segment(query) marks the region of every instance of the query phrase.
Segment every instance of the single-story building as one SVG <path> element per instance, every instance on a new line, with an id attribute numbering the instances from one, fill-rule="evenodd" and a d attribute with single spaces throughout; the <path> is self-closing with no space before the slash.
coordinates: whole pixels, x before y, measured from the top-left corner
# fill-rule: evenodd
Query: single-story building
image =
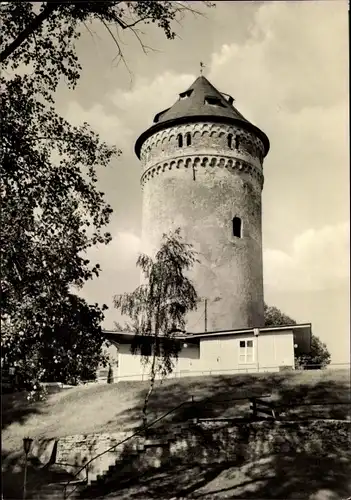
<path id="1" fill-rule="evenodd" d="M 174 369 L 170 377 L 177 377 L 242 373 L 261 372 L 270 372 L 291 369 L 295 369 L 295 356 L 310 352 L 311 342 L 311 323 L 304 324 L 272 327 L 251 328 L 237 330 L 195 333 L 180 333 L 175 335 L 175 341 L 179 347 L 178 359 L 175 363 Z M 140 354 L 131 354 L 134 333 L 130 332 L 104 331 L 111 360 L 113 382 L 128 380 L 147 380 L 150 367 L 142 363 L 142 358 Z M 151 357 L 153 337 L 144 337 L 143 354 Z M 100 373 L 99 378 L 102 382 L 108 376 L 102 377 Z"/>

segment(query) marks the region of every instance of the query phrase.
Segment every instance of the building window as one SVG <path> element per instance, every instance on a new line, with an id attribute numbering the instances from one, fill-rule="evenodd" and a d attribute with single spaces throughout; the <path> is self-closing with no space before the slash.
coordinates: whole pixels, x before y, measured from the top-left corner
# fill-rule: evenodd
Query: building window
<path id="1" fill-rule="evenodd" d="M 186 145 L 189 146 L 191 145 L 191 134 L 188 132 L 186 135 Z"/>
<path id="2" fill-rule="evenodd" d="M 178 140 L 178 147 L 183 147 L 183 138 L 182 134 L 179 134 L 177 138 Z"/>
<path id="3" fill-rule="evenodd" d="M 232 148 L 232 144 L 233 136 L 232 134 L 228 134 L 227 140 L 228 142 L 228 148 L 232 149 L 230 148 Z"/>
<path id="4" fill-rule="evenodd" d="M 186 91 L 179 94 L 180 100 L 186 99 L 186 98 L 190 97 L 191 93 L 192 95 L 193 89 L 190 89 Z"/>
<path id="5" fill-rule="evenodd" d="M 207 96 L 209 97 L 205 97 L 205 104 L 211 105 L 213 106 L 217 106 L 224 107 L 224 105 L 221 100 L 221 99 L 217 97 L 213 97 Z"/>
<path id="6" fill-rule="evenodd" d="M 240 340 L 239 343 L 239 363 L 242 364 L 248 363 L 247 364 L 255 362 L 254 361 L 254 341 L 252 340 Z"/>
<path id="7" fill-rule="evenodd" d="M 240 218 L 236 216 L 233 219 L 232 223 L 233 225 L 233 236 L 236 237 L 241 238 L 242 236 L 242 223 L 241 218 Z"/>
<path id="8" fill-rule="evenodd" d="M 147 342 L 143 342 L 140 347 L 140 352 L 142 356 L 151 356 L 152 352 L 151 343 Z"/>
<path id="9" fill-rule="evenodd" d="M 227 94 L 223 93 L 221 93 L 221 94 L 227 102 L 231 105 L 232 105 L 234 101 L 233 97 Z"/>
<path id="10" fill-rule="evenodd" d="M 235 138 L 235 149 L 238 150 L 239 148 L 239 138 L 237 135 Z"/>

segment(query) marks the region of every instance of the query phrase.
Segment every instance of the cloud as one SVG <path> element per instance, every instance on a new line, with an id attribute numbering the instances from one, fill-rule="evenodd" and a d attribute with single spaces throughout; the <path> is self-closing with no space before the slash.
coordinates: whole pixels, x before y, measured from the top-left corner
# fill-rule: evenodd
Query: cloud
<path id="1" fill-rule="evenodd" d="M 349 262 L 349 223 L 345 222 L 334 226 L 326 226 L 318 230 L 314 229 L 307 230 L 294 238 L 289 254 L 280 250 L 270 249 L 265 250 L 263 255 L 264 265 L 264 284 L 283 291 L 310 290 L 322 290 L 328 288 L 334 288 L 348 280 L 350 275 Z"/>
<path id="2" fill-rule="evenodd" d="M 265 293 L 270 304 L 275 305 L 299 321 L 312 321 L 315 331 L 328 345 L 336 359 L 343 360 L 348 349 L 349 299 L 345 285 L 349 275 L 349 223 L 339 223 L 348 218 L 348 153 L 349 149 L 348 90 L 348 5 L 346 1 L 304 2 L 263 2 L 259 8 L 255 5 L 251 25 L 245 39 L 232 29 L 232 20 L 223 19 L 220 3 L 216 10 L 218 17 L 207 37 L 212 39 L 212 53 L 200 55 L 206 62 L 205 76 L 220 90 L 232 94 L 239 111 L 267 134 L 271 142 L 271 149 L 264 165 L 263 216 Z M 127 228 L 125 232 L 113 232 L 114 238 L 110 245 L 94 254 L 94 261 L 100 262 L 104 271 L 99 279 L 86 284 L 85 291 L 88 300 L 106 302 L 111 308 L 107 315 L 106 326 L 120 319 L 117 311 L 112 308 L 112 295 L 133 290 L 139 283 L 139 272 L 134 265 L 139 247 L 137 232 L 128 232 L 140 215 L 137 209 L 132 214 L 130 207 L 136 204 L 137 196 L 131 194 L 133 185 L 138 191 L 140 166 L 133 153 L 134 141 L 152 122 L 154 115 L 174 103 L 179 93 L 187 88 L 197 77 L 192 72 L 199 60 L 191 45 L 179 46 L 183 52 L 177 61 L 165 56 L 161 63 L 172 70 L 152 74 L 155 65 L 143 66 L 139 73 L 148 76 L 136 77 L 131 89 L 117 88 L 106 94 L 105 87 L 98 92 L 97 103 L 90 103 L 85 109 L 71 101 L 67 112 L 74 123 L 86 120 L 103 138 L 123 149 L 122 160 L 111 171 L 105 183 L 113 197 L 113 207 L 124 216 L 113 226 Z M 178 71 L 174 71 L 181 56 L 186 67 L 179 63 Z M 194 26 L 194 37 L 200 38 Z M 340 283 L 339 294 L 334 293 Z M 226 42 L 220 45 L 218 39 Z"/>
<path id="3" fill-rule="evenodd" d="M 177 99 L 178 94 L 190 85 L 196 77 L 190 74 L 181 74 L 166 72 L 151 78 L 139 77 L 131 90 L 116 89 L 107 96 L 108 106 L 100 103 L 94 103 L 90 108 L 85 109 L 76 101 L 70 101 L 65 114 L 67 119 L 74 125 L 79 125 L 86 121 L 94 130 L 100 134 L 102 139 L 122 149 L 124 153 L 133 154 L 134 143 L 138 135 L 152 125 L 154 114 L 172 105 Z"/>
<path id="4" fill-rule="evenodd" d="M 98 262 L 102 269 L 103 273 L 119 270 L 124 270 L 129 267 L 135 266 L 136 260 L 140 250 L 140 238 L 136 235 L 130 232 L 120 231 L 116 235 L 108 245 L 98 245 L 88 251 L 87 256 L 94 263 Z"/>
<path id="5" fill-rule="evenodd" d="M 256 12 L 251 30 L 251 35 L 244 44 L 226 44 L 212 54 L 209 78 L 215 81 L 227 82 L 227 87 L 234 88 L 239 101 L 253 104 L 252 113 L 260 113 L 270 107 L 273 102 L 291 111 L 297 111 L 304 107 L 323 106 L 330 106 L 343 102 L 348 93 L 348 25 L 346 13 L 347 2 L 266 2 Z"/>
<path id="6" fill-rule="evenodd" d="M 289 156 L 289 150 L 283 149 L 292 142 L 290 149 L 299 150 L 315 141 L 320 143 L 321 133 L 326 134 L 329 140 L 321 145 L 325 150 L 334 139 L 338 142 L 338 150 L 347 144 L 348 126 L 347 106 L 348 94 L 348 28 L 346 12 L 347 2 L 312 2 L 267 2 L 256 10 L 249 36 L 244 43 L 229 43 L 217 48 L 210 56 L 207 76 L 220 90 L 234 94 L 240 110 L 249 119 L 263 127 L 267 134 L 274 137 L 274 143 Z M 152 124 L 152 119 L 156 113 L 172 105 L 180 92 L 187 88 L 196 78 L 195 74 L 166 71 L 153 77 L 137 77 L 131 89 L 118 88 L 104 97 L 105 105 L 95 103 L 86 111 L 76 102 L 70 102 L 67 113 L 69 118 L 75 123 L 86 120 L 107 140 L 116 144 L 131 154 L 136 137 Z"/>
<path id="7" fill-rule="evenodd" d="M 241 112 L 265 131 L 271 141 L 271 150 L 265 163 L 264 212 L 264 233 L 267 249 L 264 256 L 266 282 L 280 289 L 317 289 L 331 285 L 348 275 L 348 247 L 346 241 L 347 225 L 337 223 L 344 220 L 348 193 L 348 44 L 347 2 L 267 2 L 256 9 L 249 35 L 243 43 L 228 43 L 215 47 L 206 70 L 208 79 L 220 90 L 233 94 Z M 114 142 L 124 150 L 124 163 L 137 162 L 132 153 L 136 137 L 150 126 L 156 113 L 172 105 L 181 91 L 186 89 L 197 76 L 187 72 L 165 71 L 153 77 L 137 77 L 131 89 L 116 89 L 104 97 L 104 104 L 94 104 L 86 111 L 77 103 L 71 101 L 67 113 L 73 121 L 88 121 L 106 140 Z M 107 266 L 116 266 L 115 256 L 129 245 L 118 234 L 108 248 L 101 253 Z M 292 242 L 291 252 L 281 250 Z M 327 224 L 323 229 L 309 229 Z"/>
<path id="8" fill-rule="evenodd" d="M 135 131 L 134 141 L 138 133 L 139 134 L 152 125 L 153 119 L 156 113 L 171 106 L 178 99 L 178 94 L 191 85 L 197 76 L 190 74 L 179 74 L 167 71 L 152 78 L 140 77 L 136 78 L 135 84 L 131 90 L 116 89 L 109 97 L 110 101 L 114 106 L 117 113 L 124 117 L 124 122 L 129 129 Z"/>
<path id="9" fill-rule="evenodd" d="M 130 144 L 133 138 L 133 131 L 127 127 L 123 119 L 121 119 L 119 114 L 113 111 L 108 112 L 102 104 L 98 103 L 93 104 L 89 109 L 85 109 L 76 101 L 69 101 L 65 115 L 65 117 L 70 123 L 77 126 L 87 122 L 95 132 L 99 133 L 102 139 L 110 144 L 116 144 L 120 149 Z"/>

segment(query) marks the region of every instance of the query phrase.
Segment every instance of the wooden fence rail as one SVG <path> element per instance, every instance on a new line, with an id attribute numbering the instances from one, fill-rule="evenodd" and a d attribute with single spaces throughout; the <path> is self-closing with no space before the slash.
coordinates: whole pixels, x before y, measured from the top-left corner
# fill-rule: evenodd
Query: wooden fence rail
<path id="1" fill-rule="evenodd" d="M 262 414 L 267 415 L 276 419 L 278 416 L 278 414 L 274 403 L 267 401 L 263 401 L 262 399 L 254 397 L 250 397 L 252 398 L 249 398 L 250 404 L 250 409 L 252 412 L 252 416 L 254 419 L 258 418 L 259 414 Z"/>

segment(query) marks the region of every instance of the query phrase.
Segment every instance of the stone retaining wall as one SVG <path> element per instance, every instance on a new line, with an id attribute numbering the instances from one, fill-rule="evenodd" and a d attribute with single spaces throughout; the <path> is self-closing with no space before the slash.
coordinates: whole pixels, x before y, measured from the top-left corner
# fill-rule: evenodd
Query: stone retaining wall
<path id="1" fill-rule="evenodd" d="M 174 439 L 171 444 L 167 444 L 167 432 L 163 433 L 163 442 L 162 463 L 176 461 L 191 465 L 229 461 L 253 461 L 274 453 L 297 453 L 302 452 L 317 456 L 326 455 L 330 457 L 343 454 L 351 459 L 351 422 L 336 420 L 310 420 L 312 421 L 294 422 L 265 421 L 239 424 L 210 422 L 198 424 L 181 431 L 179 429 L 173 435 Z M 108 433 L 68 436 L 56 441 L 55 462 L 68 465 L 62 465 L 66 471 L 75 472 L 92 458 L 123 440 L 129 433 Z M 95 460 L 89 467 L 89 480 L 95 479 L 98 474 L 102 474 L 123 455 L 127 457 L 130 451 L 142 448 L 145 443 L 145 438 L 135 437 Z M 33 451 L 43 462 L 52 454 L 54 443 L 48 440 L 35 444 Z M 136 459 L 140 464 L 147 455 L 149 464 L 152 452 L 158 461 L 160 457 L 160 447 L 155 447 L 139 454 Z M 172 425 L 166 429 L 171 433 Z M 80 477 L 85 477 L 84 470 Z"/>

